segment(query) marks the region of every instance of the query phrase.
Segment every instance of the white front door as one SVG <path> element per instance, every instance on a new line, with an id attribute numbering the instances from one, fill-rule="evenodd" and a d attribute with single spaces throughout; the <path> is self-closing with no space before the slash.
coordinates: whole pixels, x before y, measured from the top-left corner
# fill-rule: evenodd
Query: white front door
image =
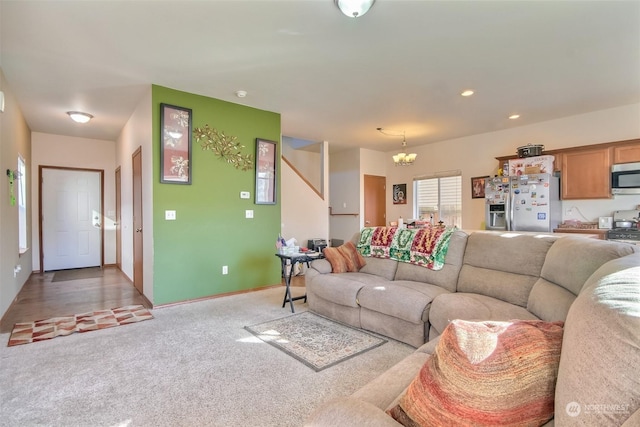
<path id="1" fill-rule="evenodd" d="M 46 168 L 42 169 L 42 207 L 43 271 L 100 266 L 101 262 L 101 214 L 100 197 L 101 185 L 99 172 Z"/>

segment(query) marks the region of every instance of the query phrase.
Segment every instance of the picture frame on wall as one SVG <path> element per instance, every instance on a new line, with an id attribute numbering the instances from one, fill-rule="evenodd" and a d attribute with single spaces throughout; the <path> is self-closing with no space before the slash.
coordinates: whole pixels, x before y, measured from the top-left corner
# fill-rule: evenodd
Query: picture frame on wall
<path id="1" fill-rule="evenodd" d="M 161 103 L 160 106 L 160 182 L 174 184 L 191 184 L 192 176 L 192 110 L 187 108 Z"/>
<path id="2" fill-rule="evenodd" d="M 393 194 L 393 204 L 406 204 L 407 202 L 407 184 L 394 184 L 392 188 Z"/>
<path id="3" fill-rule="evenodd" d="M 472 198 L 476 199 L 477 198 L 485 198 L 485 186 L 486 180 L 490 176 L 483 176 L 479 177 L 471 177 L 471 184 Z"/>
<path id="4" fill-rule="evenodd" d="M 276 177 L 277 157 L 277 142 L 256 138 L 255 167 L 255 204 L 276 204 L 277 182 Z"/>

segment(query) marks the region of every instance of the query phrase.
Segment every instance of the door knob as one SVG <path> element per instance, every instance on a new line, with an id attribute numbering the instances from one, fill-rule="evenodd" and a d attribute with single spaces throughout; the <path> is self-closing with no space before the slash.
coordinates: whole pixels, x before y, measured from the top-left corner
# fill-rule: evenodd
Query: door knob
<path id="1" fill-rule="evenodd" d="M 138 228 L 134 231 L 138 232 L 138 233 L 142 231 L 142 228 Z"/>

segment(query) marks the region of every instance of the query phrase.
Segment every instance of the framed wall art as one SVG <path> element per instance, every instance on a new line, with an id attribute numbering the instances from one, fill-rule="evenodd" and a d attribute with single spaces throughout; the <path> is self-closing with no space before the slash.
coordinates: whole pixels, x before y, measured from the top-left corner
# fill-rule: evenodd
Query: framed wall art
<path id="1" fill-rule="evenodd" d="M 276 184 L 277 146 L 276 142 L 257 138 L 256 140 L 255 167 L 256 173 L 255 196 L 255 204 L 276 204 Z"/>
<path id="2" fill-rule="evenodd" d="M 160 155 L 160 183 L 186 184 L 191 184 L 192 170 L 192 110 L 190 109 L 166 104 L 161 104 L 160 119 L 161 128 L 160 133 L 161 144 Z"/>
<path id="3" fill-rule="evenodd" d="M 407 192 L 406 187 L 407 189 L 407 184 L 394 184 L 392 188 L 393 194 L 393 204 L 406 204 L 407 202 Z"/>
<path id="4" fill-rule="evenodd" d="M 486 180 L 490 176 L 484 176 L 480 177 L 471 177 L 472 198 L 485 198 L 485 184 Z"/>

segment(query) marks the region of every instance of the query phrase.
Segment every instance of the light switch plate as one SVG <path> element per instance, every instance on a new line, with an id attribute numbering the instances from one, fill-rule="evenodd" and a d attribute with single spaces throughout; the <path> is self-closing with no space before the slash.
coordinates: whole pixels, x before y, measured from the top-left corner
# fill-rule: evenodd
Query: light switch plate
<path id="1" fill-rule="evenodd" d="M 245 217 L 248 218 L 253 218 L 254 216 L 254 211 L 252 210 L 246 210 L 245 213 Z"/>
<path id="2" fill-rule="evenodd" d="M 250 192 L 246 191 L 242 191 L 241 193 L 240 191 L 240 198 L 243 199 L 249 199 L 250 197 Z"/>
<path id="3" fill-rule="evenodd" d="M 176 220 L 176 211 L 174 210 L 165 210 L 165 220 Z"/>

